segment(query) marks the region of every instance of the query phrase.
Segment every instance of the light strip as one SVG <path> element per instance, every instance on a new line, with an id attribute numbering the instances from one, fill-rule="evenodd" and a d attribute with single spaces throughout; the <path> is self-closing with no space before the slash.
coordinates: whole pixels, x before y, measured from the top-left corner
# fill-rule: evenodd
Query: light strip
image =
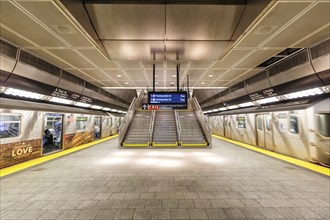
<path id="1" fill-rule="evenodd" d="M 75 106 L 83 107 L 87 107 L 85 108 L 92 106 L 89 104 L 80 102 L 76 102 L 78 103 L 75 103 Z"/>
<path id="2" fill-rule="evenodd" d="M 105 107 L 101 109 L 105 111 L 110 111 L 112 109 L 110 108 Z"/>
<path id="3" fill-rule="evenodd" d="M 239 104 L 239 107 L 247 107 L 255 105 L 251 102 L 247 102 L 245 103 Z"/>
<path id="4" fill-rule="evenodd" d="M 10 95 L 22 97 L 34 99 L 38 99 L 39 100 L 45 97 L 44 95 L 32 92 L 27 92 L 29 91 L 22 90 L 11 88 L 7 88 L 4 93 L 8 95 Z"/>
<path id="5" fill-rule="evenodd" d="M 279 98 L 275 97 L 272 97 L 268 98 L 255 101 L 258 102 L 256 103 L 263 104 L 270 103 L 279 101 Z"/>
<path id="6" fill-rule="evenodd" d="M 226 108 L 231 109 L 237 109 L 239 107 L 236 105 L 231 105 L 233 106 L 229 106 Z"/>
<path id="7" fill-rule="evenodd" d="M 48 101 L 52 102 L 64 104 L 73 104 L 73 101 L 61 98 L 55 97 L 53 97 Z"/>
<path id="8" fill-rule="evenodd" d="M 90 107 L 93 109 L 102 109 L 103 107 L 102 106 L 94 105 Z"/>
<path id="9" fill-rule="evenodd" d="M 314 89 L 310 89 L 297 92 L 291 93 L 284 95 L 283 94 L 283 98 L 288 99 L 294 99 L 303 97 L 307 97 L 310 96 L 323 94 L 323 91 L 319 88 L 312 88 Z"/>

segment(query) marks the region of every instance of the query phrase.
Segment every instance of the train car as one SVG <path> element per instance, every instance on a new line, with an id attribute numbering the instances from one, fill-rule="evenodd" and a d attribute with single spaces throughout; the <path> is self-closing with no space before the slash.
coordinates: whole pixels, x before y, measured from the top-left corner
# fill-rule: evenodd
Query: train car
<path id="1" fill-rule="evenodd" d="M 215 115 L 210 115 L 208 119 L 213 133 L 231 139 L 235 140 L 289 156 L 314 163 L 318 163 L 328 167 L 330 166 L 330 113 L 329 98 L 323 99 L 311 102 L 301 102 L 297 105 L 274 105 L 268 108 L 263 108 L 257 107 L 245 109 L 222 112 Z"/>
<path id="2" fill-rule="evenodd" d="M 0 119 L 0 168 L 6 167 L 43 156 L 52 153 L 76 147 L 93 141 L 97 139 L 117 134 L 117 121 L 121 118 L 101 111 L 89 110 L 78 108 L 52 105 L 48 104 L 17 100 L 13 100 L 1 98 Z"/>

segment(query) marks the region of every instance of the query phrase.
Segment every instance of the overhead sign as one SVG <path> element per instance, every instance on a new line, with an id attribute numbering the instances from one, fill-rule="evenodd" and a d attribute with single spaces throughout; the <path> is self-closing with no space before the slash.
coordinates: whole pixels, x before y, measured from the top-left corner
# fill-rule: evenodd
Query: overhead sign
<path id="1" fill-rule="evenodd" d="M 152 105 L 144 103 L 142 105 L 142 109 L 145 110 L 166 110 L 183 109 L 187 109 L 187 105 Z"/>
<path id="2" fill-rule="evenodd" d="M 249 93 L 249 97 L 250 97 L 252 101 L 258 100 L 270 97 L 277 96 L 278 94 L 273 90 L 275 89 L 272 88 L 268 89 L 258 92 L 250 94 Z"/>
<path id="3" fill-rule="evenodd" d="M 151 106 L 153 104 L 160 105 L 187 105 L 187 92 L 149 92 L 148 95 L 148 102 Z"/>

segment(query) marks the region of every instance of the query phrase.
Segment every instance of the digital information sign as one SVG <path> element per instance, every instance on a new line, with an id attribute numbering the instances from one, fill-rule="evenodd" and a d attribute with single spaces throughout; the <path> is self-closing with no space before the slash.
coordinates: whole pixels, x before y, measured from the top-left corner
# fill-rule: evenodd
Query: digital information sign
<path id="1" fill-rule="evenodd" d="M 187 105 L 187 92 L 149 92 L 148 95 L 148 102 L 149 104 L 166 105 Z"/>

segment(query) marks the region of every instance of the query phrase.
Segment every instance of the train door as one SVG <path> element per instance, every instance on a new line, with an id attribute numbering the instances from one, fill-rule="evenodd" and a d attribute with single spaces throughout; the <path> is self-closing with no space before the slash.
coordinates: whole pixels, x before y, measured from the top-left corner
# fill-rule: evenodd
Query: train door
<path id="1" fill-rule="evenodd" d="M 258 114 L 256 115 L 257 131 L 257 146 L 265 148 L 271 150 L 273 150 L 273 137 L 272 122 L 272 118 L 271 114 Z"/>
<path id="2" fill-rule="evenodd" d="M 102 130 L 101 121 L 101 116 L 98 116 L 94 117 L 94 139 L 100 139 L 101 137 Z"/>
<path id="3" fill-rule="evenodd" d="M 59 150 L 62 149 L 63 125 L 63 114 L 50 113 L 46 113 L 44 116 L 43 137 L 43 154 L 46 154 L 54 152 Z"/>
<path id="4" fill-rule="evenodd" d="M 330 117 L 330 113 L 318 113 L 316 116 L 316 123 L 317 127 L 316 132 L 316 145 L 318 148 L 318 159 L 323 165 L 330 166 Z"/>
<path id="5" fill-rule="evenodd" d="M 224 116 L 224 136 L 227 138 L 231 138 L 231 134 L 230 125 L 231 121 L 230 123 L 230 116 Z"/>
<path id="6" fill-rule="evenodd" d="M 264 119 L 264 115 L 262 114 L 257 114 L 256 117 L 256 124 L 257 124 L 256 128 L 257 132 L 256 130 L 257 142 L 256 140 L 257 146 L 261 147 L 265 147 L 265 138 L 264 125 L 263 123 Z"/>

